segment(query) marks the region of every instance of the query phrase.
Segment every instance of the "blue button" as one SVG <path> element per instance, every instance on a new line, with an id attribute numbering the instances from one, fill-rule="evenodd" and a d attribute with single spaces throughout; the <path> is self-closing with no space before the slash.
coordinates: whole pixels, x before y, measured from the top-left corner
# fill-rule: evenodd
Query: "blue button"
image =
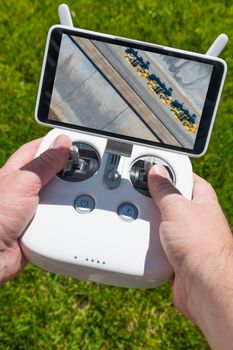
<path id="1" fill-rule="evenodd" d="M 88 208 L 89 201 L 86 199 L 82 199 L 80 202 L 82 208 Z"/>
<path id="2" fill-rule="evenodd" d="M 94 208 L 95 206 L 95 202 L 93 198 L 91 196 L 87 195 L 81 195 L 77 197 L 74 202 L 74 207 L 76 210 L 77 211 L 82 214 L 86 213 L 90 213 Z"/>
<path id="3" fill-rule="evenodd" d="M 137 219 L 138 215 L 138 210 L 135 205 L 129 202 L 125 202 L 120 205 L 118 209 L 118 214 L 124 221 L 131 222 Z"/>

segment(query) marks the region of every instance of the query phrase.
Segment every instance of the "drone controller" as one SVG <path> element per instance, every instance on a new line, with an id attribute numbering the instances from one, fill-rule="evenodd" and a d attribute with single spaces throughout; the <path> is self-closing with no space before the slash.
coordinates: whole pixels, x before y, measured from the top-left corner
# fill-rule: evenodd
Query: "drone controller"
<path id="1" fill-rule="evenodd" d="M 84 279 L 107 284 L 127 287 L 146 288 L 155 287 L 166 281 L 172 276 L 173 272 L 162 248 L 159 236 L 160 214 L 148 192 L 147 181 L 147 175 L 150 167 L 157 163 L 163 164 L 167 169 L 172 181 L 177 188 L 186 198 L 191 199 L 192 189 L 192 169 L 190 159 L 186 156 L 136 145 L 131 148 L 130 156 L 113 153 L 105 138 L 68 131 L 54 129 L 45 137 L 38 151 L 38 155 L 46 150 L 59 134 L 66 134 L 72 139 L 72 145 L 70 156 L 66 165 L 48 185 L 40 192 L 40 203 L 36 213 L 21 240 L 22 248 L 26 257 L 37 265 L 49 271 L 65 274 L 80 279 Z"/>
<path id="2" fill-rule="evenodd" d="M 141 145 L 110 141 L 105 137 L 96 136 L 74 131 L 52 129 L 43 140 L 39 148 L 37 156 L 47 149 L 58 135 L 65 134 L 71 138 L 72 144 L 69 158 L 65 166 L 55 177 L 40 193 L 40 200 L 38 208 L 34 217 L 21 238 L 21 245 L 24 253 L 28 260 L 49 271 L 70 276 L 75 278 L 124 287 L 143 288 L 153 288 L 167 281 L 172 276 L 173 271 L 161 245 L 159 233 L 161 219 L 159 211 L 149 194 L 147 182 L 148 171 L 155 164 L 159 163 L 166 167 L 172 183 L 187 199 L 191 199 L 192 193 L 193 179 L 191 162 L 187 156 Z M 218 56 L 225 46 L 228 40 L 226 35 L 221 34 L 215 41 L 207 52 L 207 56 Z M 63 4 L 59 8 L 60 23 L 68 27 L 73 27 L 72 20 L 68 6 Z"/>

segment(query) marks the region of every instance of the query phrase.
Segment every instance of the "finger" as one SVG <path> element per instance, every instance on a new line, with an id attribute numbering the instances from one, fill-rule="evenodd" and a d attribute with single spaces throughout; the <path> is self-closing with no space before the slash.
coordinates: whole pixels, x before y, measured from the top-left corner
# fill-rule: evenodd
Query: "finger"
<path id="1" fill-rule="evenodd" d="M 38 191 L 54 177 L 58 171 L 62 169 L 67 161 L 70 153 L 70 149 L 72 144 L 70 138 L 64 135 L 59 135 L 54 141 L 50 148 L 43 153 L 38 157 L 34 159 L 22 167 L 21 170 L 30 172 L 34 175 L 36 175 L 35 181 L 38 181 L 39 185 Z"/>
<path id="2" fill-rule="evenodd" d="M 180 212 L 180 205 L 183 205 L 184 198 L 181 194 L 173 185 L 170 180 L 169 175 L 165 167 L 160 164 L 157 164 L 151 168 L 148 175 L 148 184 L 150 193 L 155 203 L 158 207 L 160 211 L 162 216 L 166 215 L 166 214 L 171 212 L 171 209 L 175 214 L 179 210 Z"/>
<path id="3" fill-rule="evenodd" d="M 217 196 L 212 186 L 205 180 L 196 174 L 194 172 L 193 176 L 194 180 L 193 195 L 193 200 L 196 201 L 204 201 L 212 199 L 213 200 L 217 200 Z"/>
<path id="4" fill-rule="evenodd" d="M 13 171 L 17 170 L 22 167 L 34 158 L 40 144 L 42 140 L 42 137 L 38 139 L 34 140 L 23 145 L 12 155 L 11 156 L 1 170 L 5 173 L 9 173 Z"/>

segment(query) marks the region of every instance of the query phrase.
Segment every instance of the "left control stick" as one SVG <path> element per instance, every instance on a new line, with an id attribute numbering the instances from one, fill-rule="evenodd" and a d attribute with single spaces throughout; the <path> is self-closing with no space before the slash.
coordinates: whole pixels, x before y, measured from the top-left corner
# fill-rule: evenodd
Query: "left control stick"
<path id="1" fill-rule="evenodd" d="M 85 143 L 77 142 L 73 142 L 71 149 L 70 156 L 65 166 L 57 175 L 59 177 L 64 180 L 73 182 L 77 182 L 85 180 L 89 178 L 95 174 L 98 169 L 100 165 L 100 159 L 99 155 L 95 149 L 91 146 Z"/>

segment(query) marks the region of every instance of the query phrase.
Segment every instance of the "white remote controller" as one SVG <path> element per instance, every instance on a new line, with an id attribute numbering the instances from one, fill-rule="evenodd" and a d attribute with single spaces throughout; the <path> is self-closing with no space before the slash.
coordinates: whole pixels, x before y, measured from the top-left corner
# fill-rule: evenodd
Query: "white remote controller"
<path id="1" fill-rule="evenodd" d="M 107 139 L 100 137 L 64 130 L 54 129 L 44 138 L 37 155 L 45 151 L 59 134 L 67 134 L 71 139 L 73 144 L 70 158 L 65 167 L 40 193 L 40 203 L 33 219 L 21 239 L 22 248 L 26 257 L 40 267 L 52 272 L 67 275 L 84 280 L 88 280 L 111 285 L 138 288 L 150 288 L 158 286 L 171 278 L 173 272 L 162 248 L 159 235 L 160 215 L 152 200 L 148 195 L 147 184 L 147 173 L 151 164 L 158 163 L 165 165 L 176 187 L 186 198 L 191 199 L 193 183 L 193 179 L 191 162 L 187 156 L 141 146 L 134 145 L 132 150 L 131 157 L 123 156 L 106 152 Z"/>

